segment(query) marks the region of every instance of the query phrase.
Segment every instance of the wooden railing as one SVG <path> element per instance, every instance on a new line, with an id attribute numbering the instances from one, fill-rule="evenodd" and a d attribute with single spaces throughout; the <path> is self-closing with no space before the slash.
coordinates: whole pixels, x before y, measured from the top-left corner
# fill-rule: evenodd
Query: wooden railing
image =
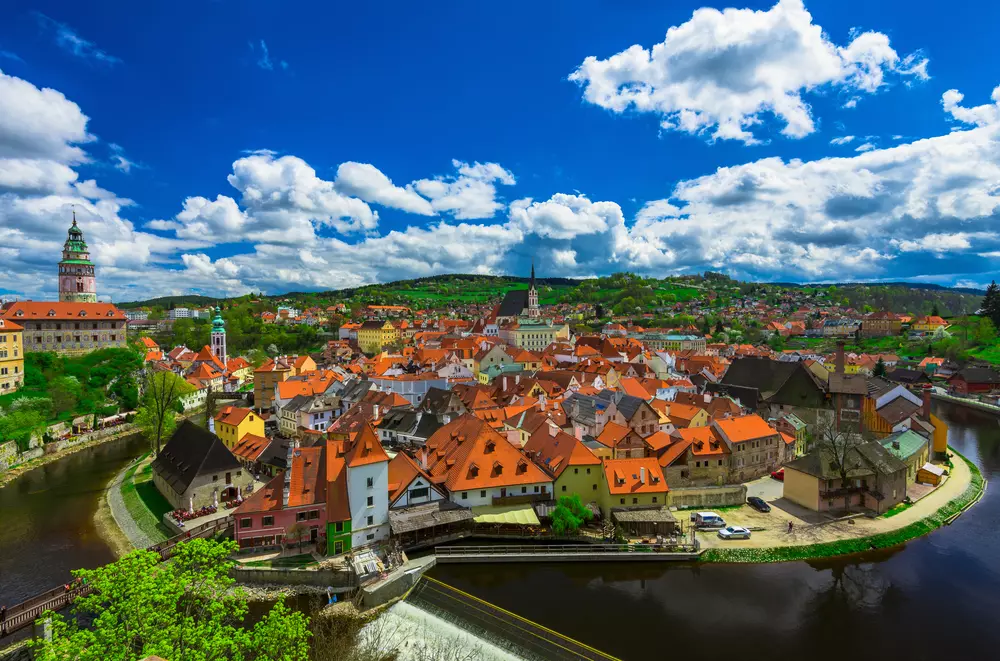
<path id="1" fill-rule="evenodd" d="M 77 597 L 89 594 L 94 590 L 88 585 L 75 581 L 36 595 L 7 609 L 0 624 L 0 638 L 31 625 L 37 618 L 47 611 L 57 611 L 69 606 Z M 178 544 L 197 537 L 209 536 L 227 528 L 234 523 L 234 519 L 232 515 L 204 523 L 171 538 L 160 544 L 145 549 L 158 553 L 162 562 L 173 555 Z"/>

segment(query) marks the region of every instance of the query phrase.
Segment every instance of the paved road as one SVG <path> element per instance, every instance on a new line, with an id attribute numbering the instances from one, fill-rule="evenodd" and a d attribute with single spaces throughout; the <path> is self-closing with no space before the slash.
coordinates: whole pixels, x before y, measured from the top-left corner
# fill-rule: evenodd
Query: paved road
<path id="1" fill-rule="evenodd" d="M 747 496 L 757 496 L 762 498 L 766 501 L 771 502 L 782 497 L 783 493 L 783 482 L 771 478 L 768 476 L 747 483 Z"/>

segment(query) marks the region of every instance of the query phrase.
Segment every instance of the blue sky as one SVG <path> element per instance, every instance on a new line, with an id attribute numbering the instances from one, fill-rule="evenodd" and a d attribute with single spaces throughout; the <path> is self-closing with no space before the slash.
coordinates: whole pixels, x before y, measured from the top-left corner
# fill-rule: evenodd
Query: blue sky
<path id="1" fill-rule="evenodd" d="M 997 142 L 1000 77 L 991 65 L 1000 10 L 994 3 L 834 2 L 738 2 L 734 5 L 678 2 L 326 3 L 229 2 L 123 3 L 7 2 L 0 11 L 0 290 L 36 298 L 54 295 L 56 261 L 74 205 L 98 263 L 99 293 L 118 301 L 174 293 L 228 294 L 333 288 L 448 272 L 524 273 L 533 258 L 541 275 L 583 277 L 627 270 L 660 276 L 713 269 L 757 280 L 911 280 L 982 286 L 1000 270 L 1000 152 Z"/>

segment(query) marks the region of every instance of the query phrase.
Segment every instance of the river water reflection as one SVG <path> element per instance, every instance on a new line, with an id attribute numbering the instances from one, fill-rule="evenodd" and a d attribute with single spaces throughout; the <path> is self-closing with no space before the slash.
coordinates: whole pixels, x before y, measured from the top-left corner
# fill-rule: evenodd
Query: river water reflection
<path id="1" fill-rule="evenodd" d="M 982 501 L 950 526 L 897 549 L 849 559 L 762 565 L 657 566 L 642 564 L 604 565 L 443 565 L 432 570 L 436 578 L 622 659 L 702 658 L 775 659 L 784 657 L 827 660 L 955 658 L 955 653 L 983 653 L 994 659 L 1000 646 L 1000 482 L 995 483 Z M 949 424 L 951 444 L 980 466 L 988 480 L 1000 477 L 1000 426 L 996 417 L 951 405 L 937 406 L 936 413 Z"/>

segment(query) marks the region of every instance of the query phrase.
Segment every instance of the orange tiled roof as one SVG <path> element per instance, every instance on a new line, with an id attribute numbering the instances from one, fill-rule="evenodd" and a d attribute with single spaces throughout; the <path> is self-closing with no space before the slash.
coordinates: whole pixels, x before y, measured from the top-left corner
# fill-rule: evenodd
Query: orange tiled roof
<path id="1" fill-rule="evenodd" d="M 609 459 L 604 460 L 603 467 L 609 491 L 613 495 L 624 495 L 642 493 L 657 493 L 669 491 L 657 458 L 651 457 L 645 458 Z M 645 468 L 645 481 L 641 480 L 641 468 Z"/>
<path id="2" fill-rule="evenodd" d="M 752 414 L 743 416 L 720 419 L 713 422 L 731 442 L 737 443 L 775 435 L 779 433 L 762 418 L 758 415 Z"/>
<path id="3" fill-rule="evenodd" d="M 577 438 L 561 430 L 555 429 L 554 434 L 548 425 L 541 425 L 529 438 L 524 447 L 525 453 L 534 458 L 539 465 L 554 477 L 559 477 L 568 466 L 599 465 L 601 460 Z"/>
<path id="4" fill-rule="evenodd" d="M 487 424 L 474 416 L 467 414 L 438 429 L 427 441 L 422 451 L 429 473 L 435 481 L 442 483 L 452 492 L 545 482 L 551 481 L 549 477 L 536 465 Z"/>
<path id="5" fill-rule="evenodd" d="M 1 313 L 4 318 L 13 320 L 28 319 L 36 320 L 45 319 L 61 319 L 116 320 L 127 321 L 126 315 L 113 304 L 105 303 L 36 302 L 32 301 L 14 301 Z"/>
<path id="6" fill-rule="evenodd" d="M 247 408 L 232 406 L 225 406 L 215 415 L 215 420 L 229 425 L 238 426 L 248 416 L 254 412 Z"/>
<path id="7" fill-rule="evenodd" d="M 430 485 L 430 489 L 438 489 L 435 485 L 431 484 L 431 478 L 406 452 L 400 452 L 388 463 L 388 478 L 389 500 L 390 505 L 406 492 L 407 488 L 418 476 L 424 478 Z"/>

